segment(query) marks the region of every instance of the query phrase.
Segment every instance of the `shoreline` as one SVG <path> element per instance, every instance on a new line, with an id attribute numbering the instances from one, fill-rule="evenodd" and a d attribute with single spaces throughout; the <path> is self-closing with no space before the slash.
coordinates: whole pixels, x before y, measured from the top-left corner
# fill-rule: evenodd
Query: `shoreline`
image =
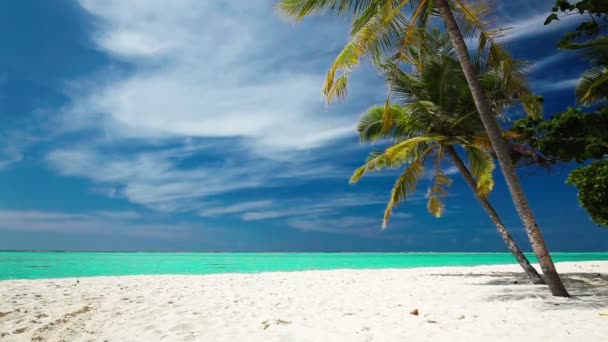
<path id="1" fill-rule="evenodd" d="M 2 263 L 0 270 L 0 281 L 15 279 L 47 279 L 78 278 L 104 276 L 163 275 L 246 274 L 253 274 L 265 272 L 295 272 L 313 270 L 326 270 L 349 269 L 357 270 L 372 269 L 408 269 L 424 267 L 461 267 L 495 265 L 516 265 L 516 259 L 509 253 L 251 253 L 247 254 L 239 253 L 200 253 L 70 253 L 0 252 Z M 554 262 L 608 261 L 608 253 L 553 253 Z M 529 260 L 534 263 L 535 259 L 533 255 L 528 255 Z"/>
<path id="2" fill-rule="evenodd" d="M 583 340 L 598 341 L 608 337 L 608 318 L 598 314 L 608 312 L 608 261 L 556 262 L 557 267 L 573 297 L 569 298 L 552 297 L 546 286 L 530 285 L 517 264 L 480 266 L 448 266 L 381 269 L 354 269 L 191 275 L 146 275 L 40 279 L 20 279 L 0 281 L 0 292 L 5 300 L 0 305 L 0 339 L 8 341 L 81 341 L 167 340 L 172 341 L 315 341 L 325 340 L 348 341 L 436 341 L 440 340 L 505 341 L 552 339 L 558 341 Z M 419 317 L 409 314 L 414 309 L 419 309 Z"/>
<path id="3" fill-rule="evenodd" d="M 177 273 L 155 274 L 137 274 L 115 275 L 86 275 L 78 277 L 73 276 L 65 277 L 37 278 L 26 278 L 0 279 L 0 283 L 11 281 L 29 281 L 76 280 L 101 278 L 100 279 L 126 278 L 139 277 L 199 277 L 233 275 L 244 275 L 282 274 L 287 275 L 297 273 L 347 271 L 357 272 L 360 271 L 390 271 L 411 270 L 432 271 L 430 270 L 444 269 L 448 272 L 452 269 L 470 269 L 481 268 L 504 267 L 514 266 L 513 270 L 508 271 L 515 273 L 521 272 L 523 276 L 523 271 L 515 260 L 513 263 L 495 264 L 465 265 L 461 265 L 450 266 L 452 265 L 396 267 L 358 268 L 313 269 L 299 270 L 277 270 L 242 272 L 209 273 L 204 274 L 196 273 Z M 556 268 L 560 265 L 576 264 L 577 266 L 588 263 L 606 263 L 608 266 L 608 260 L 586 260 L 584 261 L 569 261 L 555 262 Z M 539 263 L 530 263 L 535 268 L 542 274 Z M 502 272 L 500 271 L 490 271 L 493 272 Z"/>

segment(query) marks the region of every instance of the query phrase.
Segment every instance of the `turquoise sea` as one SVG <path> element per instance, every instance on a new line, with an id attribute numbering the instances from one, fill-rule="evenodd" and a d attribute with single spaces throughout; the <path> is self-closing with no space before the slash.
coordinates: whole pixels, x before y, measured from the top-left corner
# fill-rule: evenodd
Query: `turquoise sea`
<path id="1" fill-rule="evenodd" d="M 143 253 L 87 252 L 0 252 L 0 280 L 74 277 L 161 274 L 206 274 L 229 273 L 252 273 L 274 271 L 286 271 L 346 269 L 409 268 L 418 267 L 490 265 L 515 263 L 515 259 L 508 253 Z M 553 253 L 554 261 L 577 261 L 608 260 L 608 253 Z M 535 259 L 532 255 L 528 255 L 531 261 Z"/>

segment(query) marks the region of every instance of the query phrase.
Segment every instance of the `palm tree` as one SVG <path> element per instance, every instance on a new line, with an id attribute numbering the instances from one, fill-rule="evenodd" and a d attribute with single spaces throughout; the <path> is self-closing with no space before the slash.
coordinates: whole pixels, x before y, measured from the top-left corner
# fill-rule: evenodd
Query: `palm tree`
<path id="1" fill-rule="evenodd" d="M 446 154 L 450 157 L 495 225 L 499 234 L 511 252 L 534 284 L 544 284 L 543 279 L 531 265 L 508 231 L 487 197 L 493 186 L 492 172 L 494 168 L 493 158 L 489 152 L 487 140 L 483 133 L 483 127 L 475 114 L 476 110 L 459 64 L 451 55 L 451 51 L 442 36 L 435 33 L 428 38 L 437 54 L 433 57 L 428 56 L 418 70 L 410 75 L 394 70 L 394 66 L 384 66 L 383 71 L 403 106 L 390 106 L 392 123 L 386 124 L 383 107 L 375 107 L 366 112 L 359 121 L 358 132 L 362 142 L 374 142 L 384 139 L 391 139 L 395 143 L 383 153 L 373 153 L 366 164 L 354 172 L 351 182 L 356 182 L 367 172 L 385 168 L 397 168 L 409 164 L 396 183 L 385 212 L 383 227 L 387 224 L 394 206 L 405 200 L 408 193 L 413 192 L 420 176 L 424 173 L 425 161 L 435 157 L 433 184 L 429 191 L 427 208 L 436 218 L 442 215 L 444 206 L 441 200 L 451 181 L 443 172 L 441 167 Z M 492 69 L 482 69 L 480 75 L 486 91 L 499 109 L 514 101 L 509 91 L 502 91 L 501 74 Z M 471 169 L 470 171 L 455 150 L 455 146 L 464 147 Z M 384 130 L 386 126 L 391 127 L 390 131 Z"/>
<path id="2" fill-rule="evenodd" d="M 523 223 L 548 285 L 553 295 L 568 297 L 568 293 L 560 279 L 536 221 L 525 196 L 509 153 L 508 147 L 489 101 L 477 76 L 476 70 L 465 42 L 465 37 L 478 38 L 478 57 L 486 59 L 502 71 L 504 81 L 512 88 L 523 87 L 523 78 L 516 71 L 516 63 L 496 41 L 496 37 L 502 35 L 502 30 L 489 28 L 490 7 L 483 2 L 467 3 L 461 0 L 282 0 L 277 7 L 282 13 L 300 20 L 309 15 L 326 12 L 342 15 L 353 14 L 353 19 L 350 40 L 338 55 L 329 69 L 323 91 L 328 100 L 345 98 L 349 74 L 364 55 L 369 55 L 376 62 L 392 54 L 397 61 L 411 63 L 401 52 L 406 48 L 415 45 L 423 47 L 425 43 L 424 34 L 432 18 L 439 16 L 444 24 L 462 68 L 479 116 L 495 153 L 518 213 Z M 523 93 L 520 99 L 524 103 L 532 99 Z M 405 5 L 411 6 L 411 12 L 407 12 L 408 18 L 405 11 Z M 389 107 L 390 91 L 385 107 Z M 391 113 L 387 109 L 385 116 Z"/>
<path id="3" fill-rule="evenodd" d="M 386 168 L 398 168 L 405 164 L 409 164 L 396 182 L 391 192 L 391 196 L 385 212 L 382 228 L 386 227 L 394 207 L 406 200 L 407 195 L 415 191 L 418 180 L 424 173 L 425 161 L 435 156 L 433 184 L 428 193 L 427 209 L 436 217 L 442 216 L 444 208 L 441 198 L 448 193 L 446 188 L 452 182 L 444 173 L 441 166 L 446 153 L 452 160 L 494 224 L 499 234 L 533 284 L 546 284 L 542 278 L 530 263 L 514 240 L 496 211 L 487 198 L 488 193 L 493 186 L 492 173 L 494 166 L 493 159 L 490 153 L 474 143 L 474 136 L 469 144 L 462 137 L 434 135 L 432 127 L 424 125 L 426 120 L 419 120 L 413 108 L 391 106 L 393 118 L 397 123 L 393 123 L 393 132 L 390 136 L 383 133 L 377 135 L 368 133 L 377 126 L 382 133 L 384 107 L 373 107 L 359 121 L 359 133 L 362 141 L 373 142 L 385 138 L 394 138 L 396 144 L 382 153 L 372 153 L 366 164 L 356 170 L 351 179 L 351 183 L 357 183 L 365 173 Z M 456 151 L 454 144 L 463 147 L 467 153 L 471 170 L 465 164 Z M 408 135 L 412 138 L 405 139 Z"/>
<path id="4" fill-rule="evenodd" d="M 586 70 L 578 84 L 576 90 L 576 97 L 578 102 L 585 105 L 591 105 L 608 100 L 608 38 L 602 36 L 586 42 L 578 43 L 571 42 L 567 40 L 561 43 L 560 47 L 565 49 L 579 51 L 585 59 L 591 60 L 594 65 L 590 68 Z"/>

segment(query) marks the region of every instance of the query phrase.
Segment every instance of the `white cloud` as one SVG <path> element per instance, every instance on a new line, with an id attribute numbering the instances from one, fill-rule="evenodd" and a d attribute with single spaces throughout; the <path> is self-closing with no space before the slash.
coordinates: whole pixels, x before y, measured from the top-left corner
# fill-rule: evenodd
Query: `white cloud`
<path id="1" fill-rule="evenodd" d="M 73 101 L 62 115 L 63 130 L 91 128 L 104 135 L 97 140 L 79 141 L 80 145 L 56 148 L 47 155 L 46 161 L 62 175 L 88 178 L 98 191 L 161 211 L 192 211 L 206 217 L 229 214 L 239 215 L 243 220 L 257 220 L 301 215 L 307 212 L 333 210 L 320 206 L 287 207 L 265 197 L 252 198 L 245 202 L 221 206 L 215 196 L 238 190 L 286 185 L 291 181 L 338 177 L 347 178 L 351 170 L 341 170 L 330 161 L 320 163 L 305 153 L 348 135 L 355 135 L 354 124 L 359 113 L 375 101 L 372 93 L 385 91 L 381 83 L 370 92 L 370 82 L 364 83 L 365 97 L 356 95 L 365 79 L 357 76 L 351 86 L 353 98 L 370 100 L 348 114 L 335 112 L 344 111 L 344 107 L 331 107 L 331 114 L 324 106 L 320 92 L 325 69 L 346 37 L 346 23 L 333 20 L 311 20 L 295 27 L 278 19 L 270 0 L 254 0 L 245 2 L 184 0 L 176 1 L 150 0 L 80 0 L 82 7 L 98 21 L 92 39 L 97 49 L 129 69 L 117 71 L 114 66 L 71 83 L 67 92 Z M 187 142 L 218 138 L 230 140 L 230 144 L 213 146 L 192 146 Z M 212 162 L 206 158 L 209 151 L 223 154 L 221 160 Z M 143 145 L 146 149 L 122 151 L 124 144 Z M 200 159 L 195 165 L 187 168 L 180 163 L 186 158 Z M 517 27 L 533 21 L 519 21 Z"/>
<path id="2" fill-rule="evenodd" d="M 272 207 L 274 201 L 268 200 L 261 200 L 257 201 L 242 202 L 230 205 L 221 205 L 217 207 L 206 208 L 199 213 L 199 215 L 204 217 L 217 216 L 228 214 L 232 214 L 245 212 L 251 210 L 258 209 L 262 209 Z"/>
<path id="3" fill-rule="evenodd" d="M 205 209 L 201 211 L 200 216 L 216 216 L 230 214 L 239 215 L 243 221 L 253 221 L 302 216 L 309 216 L 313 214 L 337 214 L 343 209 L 381 204 L 385 203 L 387 199 L 364 193 L 354 194 L 324 195 L 319 198 L 284 198 L 273 200 L 248 201 L 226 206 L 219 204 L 207 204 Z"/>
<path id="4" fill-rule="evenodd" d="M 575 78 L 559 80 L 546 80 L 534 81 L 531 85 L 534 90 L 540 93 L 547 93 L 569 89 L 571 89 L 574 93 L 574 89 L 580 81 L 580 76 Z"/>
<path id="5" fill-rule="evenodd" d="M 293 228 L 301 231 L 312 232 L 320 232 L 351 235 L 364 236 L 376 235 L 381 233 L 380 226 L 380 218 L 367 217 L 361 216 L 344 216 L 339 218 L 319 217 L 312 217 L 294 218 L 287 221 L 287 224 Z"/>
<path id="6" fill-rule="evenodd" d="M 182 223 L 163 224 L 155 223 L 151 224 L 142 222 L 142 217 L 139 213 L 131 211 L 102 211 L 79 213 L 73 213 L 49 211 L 21 210 L 0 210 L 0 231 L 39 232 L 91 234 L 112 234 L 127 237 L 149 237 L 178 238 L 189 233 L 194 227 Z"/>
<path id="7" fill-rule="evenodd" d="M 545 19 L 548 17 L 551 4 L 544 6 L 539 10 L 535 9 L 527 11 L 522 8 L 517 11 L 513 11 L 505 10 L 501 11 L 501 15 L 502 19 L 500 23 L 501 27 L 509 28 L 505 33 L 505 37 L 501 40 L 506 41 L 520 40 L 526 38 L 536 37 L 558 31 L 562 31 L 570 29 L 583 20 L 583 16 L 569 16 L 548 25 L 544 25 Z"/>
<path id="8" fill-rule="evenodd" d="M 87 82 L 83 91 L 82 83 L 74 94 L 74 103 L 66 120 L 67 125 L 103 124 L 108 128 L 125 136 L 144 137 L 188 136 L 197 137 L 245 137 L 253 151 L 306 149 L 319 146 L 336 138 L 355 134 L 353 118 L 349 116 L 331 115 L 325 112 L 320 91 L 325 70 L 307 70 L 298 67 L 299 61 L 289 60 L 289 54 L 300 52 L 306 43 L 297 29 L 287 23 L 280 21 L 273 9 L 273 2 L 260 0 L 243 2 L 189 0 L 170 2 L 161 0 L 139 1 L 97 0 L 80 0 L 84 9 L 101 21 L 93 39 L 100 50 L 134 66 L 134 71 L 126 75 L 101 76 L 94 82 Z M 323 37 L 318 36 L 320 45 L 330 42 L 332 33 L 343 40 L 341 24 L 321 24 L 313 32 L 323 32 Z M 292 68 L 267 64 L 272 63 L 291 63 Z"/>
<path id="9" fill-rule="evenodd" d="M 267 188 L 295 184 L 321 178 L 343 178 L 346 182 L 347 174 L 328 164 L 310 161 L 305 159 L 301 162 L 268 160 L 249 156 L 231 156 L 241 158 L 236 161 L 225 159 L 210 161 L 203 157 L 194 167 L 182 168 L 183 158 L 198 156 L 199 150 L 181 147 L 177 148 L 157 148 L 128 153 L 117 150 L 101 151 L 95 148 L 83 147 L 81 148 L 55 149 L 48 153 L 46 160 L 60 175 L 88 178 L 96 184 L 96 189 L 102 188 L 112 197 L 124 197 L 130 201 L 156 210 L 168 212 L 175 211 L 197 211 L 202 216 L 214 216 L 222 214 L 236 213 L 268 207 L 274 203 L 269 200 L 258 199 L 248 202 L 226 206 L 219 204 L 211 197 L 233 191 L 254 188 Z M 314 166 L 308 166 L 304 163 L 314 163 Z"/>
<path id="10" fill-rule="evenodd" d="M 11 165 L 23 161 L 25 157 L 24 151 L 31 146 L 41 142 L 43 140 L 37 132 L 32 131 L 31 126 L 35 126 L 33 123 L 38 121 L 34 120 L 29 121 L 29 118 L 16 127 L 3 127 L 0 130 L 0 170 L 7 168 Z"/>
<path id="11" fill-rule="evenodd" d="M 447 168 L 442 171 L 447 175 L 454 175 L 459 174 L 459 171 L 457 167 L 455 166 L 451 166 Z"/>
<path id="12" fill-rule="evenodd" d="M 83 9 L 98 20 L 91 38 L 99 51 L 119 62 L 86 77 L 71 81 L 65 91 L 72 101 L 61 113 L 57 129 L 62 134 L 87 131 L 88 139 L 53 149 L 45 156 L 49 165 L 62 175 L 90 179 L 96 193 L 122 198 L 155 210 L 193 212 L 205 217 L 227 214 L 249 214 L 243 217 L 256 217 L 255 211 L 275 210 L 263 197 L 222 207 L 216 197 L 229 192 L 264 187 L 275 187 L 318 178 L 347 178 L 350 171 L 341 170 L 330 161 L 317 161 L 314 150 L 340 138 L 355 134 L 355 118 L 369 103 L 345 114 L 345 107 L 332 107 L 330 114 L 322 101 L 321 90 L 326 67 L 346 34 L 347 25 L 332 20 L 295 26 L 279 19 L 273 8 L 274 1 L 258 0 L 245 2 L 184 0 L 172 2 L 160 0 L 80 0 Z M 184 160 L 194 163 L 184 168 Z"/>
<path id="13" fill-rule="evenodd" d="M 21 151 L 13 146 L 7 146 L 0 149 L 0 170 L 4 169 L 10 165 L 18 162 L 23 159 L 23 155 Z"/>
<path id="14" fill-rule="evenodd" d="M 241 217 L 244 221 L 253 221 L 280 218 L 286 217 L 297 216 L 311 213 L 311 211 L 305 210 L 270 210 L 266 211 L 253 211 L 244 213 Z"/>
<path id="15" fill-rule="evenodd" d="M 391 218 L 394 219 L 396 218 L 401 219 L 407 219 L 414 218 L 414 214 L 412 213 L 406 212 L 408 213 L 400 212 L 396 212 L 391 214 Z"/>
<path id="16" fill-rule="evenodd" d="M 528 68 L 528 72 L 535 72 L 543 69 L 554 64 L 559 63 L 576 55 L 570 51 L 561 51 L 536 61 Z"/>

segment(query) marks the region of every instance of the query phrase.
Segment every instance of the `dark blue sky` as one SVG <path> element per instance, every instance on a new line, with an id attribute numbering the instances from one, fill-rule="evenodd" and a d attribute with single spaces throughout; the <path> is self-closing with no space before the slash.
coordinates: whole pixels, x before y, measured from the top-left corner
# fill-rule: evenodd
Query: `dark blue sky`
<path id="1" fill-rule="evenodd" d="M 0 2 L 0 38 L 4 45 L 0 58 L 0 249 L 263 251 L 501 251 L 505 250 L 491 223 L 456 173 L 447 203 L 447 213 L 439 220 L 426 213 L 424 194 L 427 184 L 423 179 L 418 193 L 396 210 L 388 230 L 380 231 L 381 215 L 396 173 L 379 173 L 354 186 L 347 184 L 351 173 L 374 147 L 359 146 L 353 125 L 364 110 L 383 101 L 386 86 L 365 64 L 352 77 L 348 101 L 326 107 L 320 93 L 325 71 L 347 38 L 348 22 L 328 17 L 312 18 L 296 25 L 280 18 L 272 9 L 273 1 L 120 1 L 116 0 L 48 1 L 23 0 Z M 535 90 L 546 98 L 546 113 L 554 113 L 574 104 L 574 86 L 585 66 L 572 54 L 554 49 L 561 34 L 575 25 L 576 18 L 546 27 L 541 24 L 554 1 L 517 1 L 501 4 L 496 15 L 498 23 L 513 27 L 504 41 L 516 57 L 531 61 L 530 81 Z M 596 227 L 577 203 L 575 189 L 563 184 L 571 166 L 565 165 L 545 174 L 522 169 L 522 181 L 550 248 L 557 251 L 608 251 L 608 231 Z M 516 237 L 527 248 L 527 240 L 500 175 L 496 172 L 497 185 L 491 199 Z"/>

